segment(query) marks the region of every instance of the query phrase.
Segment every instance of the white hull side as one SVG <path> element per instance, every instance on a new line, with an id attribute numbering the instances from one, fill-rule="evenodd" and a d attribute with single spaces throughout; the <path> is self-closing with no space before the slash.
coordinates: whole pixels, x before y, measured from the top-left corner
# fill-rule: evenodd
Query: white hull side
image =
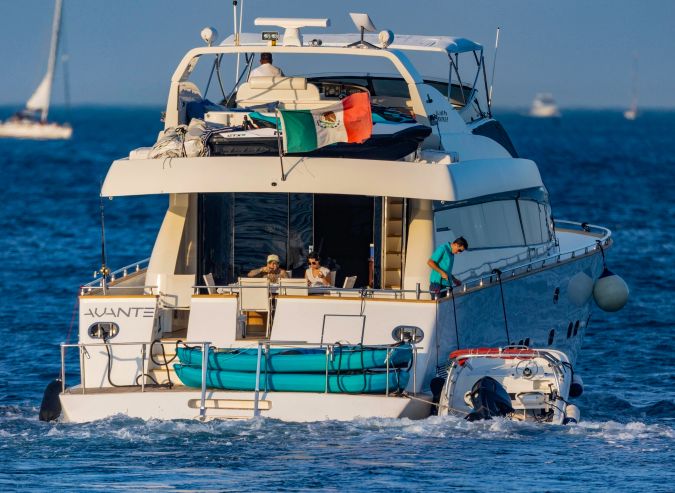
<path id="1" fill-rule="evenodd" d="M 602 269 L 600 254 L 590 254 L 526 275 L 503 281 L 503 286 L 510 341 L 506 337 L 499 284 L 458 297 L 456 301 L 459 348 L 478 347 L 502 347 L 510 343 L 521 343 L 528 339 L 531 347 L 550 348 L 564 351 L 573 365 L 577 357 L 592 307 L 592 296 L 580 303 L 571 302 L 568 288 L 572 277 L 582 271 L 595 280 Z M 423 418 L 429 415 L 429 405 L 408 398 L 365 395 L 272 392 L 267 394 L 261 393 L 261 399 L 271 400 L 271 409 L 259 411 L 261 416 L 288 421 L 348 420 L 360 417 L 409 418 Z M 83 394 L 74 389 L 61 396 L 64 421 L 87 422 L 119 414 L 146 419 L 191 419 L 199 416 L 199 406 L 188 407 L 188 400 L 200 399 L 200 390 L 178 387 L 172 390 L 151 390 L 141 394 L 140 389 L 123 392 L 114 389 L 96 390 Z M 452 299 L 448 298 L 438 304 L 436 328 L 429 328 L 422 344 L 427 349 L 418 353 L 417 384 L 423 394 L 429 393 L 429 384 L 440 366 L 447 364 L 449 353 L 457 348 Z M 254 414 L 249 405 L 249 410 L 207 410 L 207 417 L 226 419 L 252 418 Z M 253 400 L 253 392 L 237 392 L 216 390 L 207 392 L 208 399 L 224 399 Z M 548 343 L 551 329 L 554 333 L 552 344 Z M 392 340 L 367 342 L 388 344 Z M 407 390 L 412 393 L 412 378 Z M 570 322 L 573 328 L 567 338 Z"/>
<path id="2" fill-rule="evenodd" d="M 331 420 L 349 420 L 374 417 L 422 419 L 429 415 L 430 405 L 420 400 L 396 396 L 277 392 L 260 392 L 260 405 L 258 416 L 295 422 Z M 171 390 L 152 390 L 142 393 L 138 390 L 123 392 L 78 393 L 77 387 L 60 396 L 63 409 L 62 421 L 67 422 L 88 422 L 120 414 L 135 418 L 168 420 L 177 419 L 195 419 L 200 417 L 200 390 L 180 387 Z M 254 417 L 254 392 L 209 391 L 206 396 L 210 403 L 225 407 L 220 409 L 207 408 L 206 419 L 248 419 Z M 430 401 L 431 396 L 419 396 Z"/>
<path id="3" fill-rule="evenodd" d="M 485 347 L 503 347 L 507 345 L 528 342 L 529 347 L 548 348 L 559 350 L 565 353 L 572 364 L 576 362 L 593 304 L 592 295 L 581 304 L 571 302 L 568 287 L 573 276 L 584 271 L 592 280 L 597 279 L 602 269 L 602 263 L 599 254 L 578 257 L 573 261 L 561 264 L 522 277 L 502 280 L 508 326 L 509 340 L 507 340 L 499 285 L 495 284 L 468 296 L 458 297 L 456 301 L 457 321 L 460 348 Z M 452 300 L 448 299 L 440 303 L 438 330 L 439 364 L 445 364 L 451 351 L 458 349 L 456 338 Z M 427 368 L 426 383 L 432 378 L 431 370 Z M 550 330 L 554 331 L 553 342 L 549 344 Z M 570 322 L 573 328 L 568 331 Z"/>
<path id="4" fill-rule="evenodd" d="M 47 123 L 19 121 L 7 121 L 0 124 L 0 137 L 24 139 L 47 140 L 66 140 L 71 138 L 72 134 L 72 127 L 55 123 Z"/>

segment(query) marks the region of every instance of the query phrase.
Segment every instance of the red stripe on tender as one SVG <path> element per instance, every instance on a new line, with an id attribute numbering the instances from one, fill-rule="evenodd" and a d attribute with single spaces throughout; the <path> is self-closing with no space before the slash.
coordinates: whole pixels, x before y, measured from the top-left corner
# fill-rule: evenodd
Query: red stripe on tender
<path id="1" fill-rule="evenodd" d="M 369 93 L 364 92 L 353 94 L 343 99 L 342 103 L 344 111 L 344 124 L 347 132 L 348 142 L 353 143 L 360 143 L 371 137 L 372 133 L 372 118 Z"/>

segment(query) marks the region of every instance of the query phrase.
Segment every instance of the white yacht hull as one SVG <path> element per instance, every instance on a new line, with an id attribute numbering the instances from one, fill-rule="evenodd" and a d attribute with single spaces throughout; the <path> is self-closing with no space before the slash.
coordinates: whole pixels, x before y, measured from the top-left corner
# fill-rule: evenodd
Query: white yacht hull
<path id="1" fill-rule="evenodd" d="M 48 140 L 67 140 L 71 138 L 72 134 L 72 126 L 55 123 L 44 123 L 32 121 L 20 121 L 7 121 L 0 124 L 0 137 L 23 139 Z"/>
<path id="2" fill-rule="evenodd" d="M 430 411 L 430 396 L 421 396 L 417 399 L 397 396 L 282 392 L 260 392 L 257 413 L 255 409 L 255 392 L 214 391 L 209 390 L 206 394 L 206 419 L 248 419 L 258 416 L 294 422 L 333 420 L 349 420 L 372 417 L 421 419 L 427 417 Z M 138 389 L 120 392 L 115 391 L 83 393 L 75 387 L 60 396 L 63 409 L 63 421 L 76 423 L 93 421 L 120 414 L 133 418 L 170 420 L 179 419 L 200 419 L 201 394 L 199 389 L 180 387 L 170 390 L 149 390 L 142 392 Z"/>
<path id="3" fill-rule="evenodd" d="M 412 395 L 415 391 L 421 397 L 429 394 L 429 384 L 432 378 L 443 373 L 450 353 L 458 348 L 477 347 L 502 347 L 512 343 L 561 350 L 575 363 L 591 313 L 592 297 L 579 301 L 570 294 L 573 278 L 581 272 L 594 280 L 599 276 L 602 266 L 600 254 L 593 253 L 511 278 L 504 279 L 502 284 L 508 325 L 509 340 L 506 336 L 500 286 L 495 283 L 457 297 L 454 311 L 452 298 L 444 298 L 437 303 L 425 302 L 424 306 L 406 305 L 411 309 L 421 310 L 419 324 L 427 335 L 419 346 L 416 362 L 416 377 L 410 379 L 407 391 Z M 200 390 L 181 386 L 170 389 L 146 389 L 92 388 L 88 386 L 83 394 L 80 385 L 66 390 L 60 397 L 63 410 L 62 420 L 69 422 L 86 422 L 121 414 L 144 419 L 190 419 L 199 417 Z M 396 396 L 282 392 L 260 393 L 260 400 L 267 401 L 261 405 L 258 415 L 288 421 L 349 420 L 361 417 L 406 418 L 417 419 L 429 416 L 430 405 L 418 400 Z M 253 417 L 254 393 L 208 389 L 206 398 L 211 402 L 206 411 L 206 418 L 237 419 Z M 372 333 L 368 344 L 388 344 L 392 342 L 390 333 L 397 320 L 386 320 L 382 313 L 371 313 L 365 308 L 369 323 L 378 327 L 378 341 Z M 390 300 L 385 313 L 394 313 L 400 303 Z M 342 300 L 343 304 L 360 303 L 359 298 L 352 301 Z M 430 325 L 421 320 L 425 317 L 432 320 Z M 458 316 L 455 331 L 455 310 Z"/>

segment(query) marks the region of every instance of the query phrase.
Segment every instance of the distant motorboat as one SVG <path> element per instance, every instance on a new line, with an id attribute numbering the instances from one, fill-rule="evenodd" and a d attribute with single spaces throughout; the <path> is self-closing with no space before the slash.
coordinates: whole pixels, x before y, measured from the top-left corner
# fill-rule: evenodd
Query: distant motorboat
<path id="1" fill-rule="evenodd" d="M 5 121 L 0 123 L 0 137 L 4 137 L 28 139 L 70 139 L 72 135 L 72 129 L 70 125 L 47 121 L 59 42 L 61 27 L 61 19 L 63 0 L 56 0 L 47 73 L 36 90 L 26 104 L 26 107 Z"/>
<path id="2" fill-rule="evenodd" d="M 561 115 L 555 101 L 550 93 L 540 93 L 535 96 L 530 110 L 529 115 L 533 117 L 546 118 L 559 118 Z"/>

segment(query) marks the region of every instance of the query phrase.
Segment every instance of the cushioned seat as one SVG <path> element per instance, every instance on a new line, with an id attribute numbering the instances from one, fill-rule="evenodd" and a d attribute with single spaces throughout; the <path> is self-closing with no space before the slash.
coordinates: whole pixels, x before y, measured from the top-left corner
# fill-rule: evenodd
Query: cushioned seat
<path id="1" fill-rule="evenodd" d="M 314 84 L 307 83 L 307 79 L 302 77 L 266 77 L 253 77 L 247 82 L 241 85 L 237 90 L 236 101 L 238 106 L 247 108 L 258 107 L 278 102 L 280 106 L 286 109 L 308 109 L 321 107 L 335 102 L 322 100 L 319 90 Z"/>

